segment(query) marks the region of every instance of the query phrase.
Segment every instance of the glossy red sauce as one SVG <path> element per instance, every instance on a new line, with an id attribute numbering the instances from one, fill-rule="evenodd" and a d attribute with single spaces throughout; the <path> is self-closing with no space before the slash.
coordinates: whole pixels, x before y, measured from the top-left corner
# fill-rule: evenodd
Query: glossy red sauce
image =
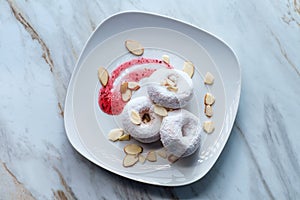
<path id="1" fill-rule="evenodd" d="M 99 92 L 98 101 L 99 106 L 102 111 L 108 114 L 112 115 L 116 115 L 121 113 L 123 109 L 127 102 L 123 102 L 119 88 L 113 88 L 115 80 L 127 69 L 136 65 L 146 64 L 157 64 L 162 65 L 167 68 L 174 68 L 162 60 L 146 58 L 137 58 L 126 62 L 117 67 L 111 74 L 108 82 L 106 86 L 101 88 Z M 145 68 L 139 69 L 129 73 L 125 76 L 123 81 L 125 80 L 129 82 L 132 81 L 138 82 L 142 79 L 151 75 L 156 69 L 150 69 L 145 65 Z M 114 87 L 121 87 L 118 85 Z"/>

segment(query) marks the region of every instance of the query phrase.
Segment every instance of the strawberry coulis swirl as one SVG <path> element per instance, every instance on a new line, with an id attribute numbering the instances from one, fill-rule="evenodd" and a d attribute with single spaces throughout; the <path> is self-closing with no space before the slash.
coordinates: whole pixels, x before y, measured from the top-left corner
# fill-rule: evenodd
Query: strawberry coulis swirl
<path id="1" fill-rule="evenodd" d="M 137 58 L 123 63 L 116 68 L 111 74 L 108 81 L 107 85 L 102 87 L 99 92 L 98 99 L 98 104 L 101 110 L 106 113 L 110 115 L 117 115 L 121 113 L 123 109 L 127 102 L 123 102 L 119 88 L 114 90 L 114 83 L 117 78 L 127 69 L 136 65 L 147 64 L 158 64 L 170 69 L 174 68 L 169 64 L 163 61 L 158 59 L 145 58 L 141 58 Z M 131 81 L 138 82 L 142 79 L 150 76 L 157 69 L 153 69 L 145 67 L 142 69 L 138 69 L 134 71 L 127 74 L 123 79 L 129 82 Z M 116 86 L 120 88 L 120 85 Z"/>

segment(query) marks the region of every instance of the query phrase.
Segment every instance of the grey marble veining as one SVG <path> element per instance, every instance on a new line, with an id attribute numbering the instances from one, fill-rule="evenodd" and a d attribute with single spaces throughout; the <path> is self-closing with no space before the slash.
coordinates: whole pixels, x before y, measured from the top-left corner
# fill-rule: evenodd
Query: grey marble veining
<path id="1" fill-rule="evenodd" d="M 26 1 L 0 0 L 0 183 L 0 199 L 220 199 L 300 199 L 300 158 L 299 154 L 300 144 L 299 124 L 300 120 L 300 5 L 300 0 L 270 1 L 177 1 L 109 1 Z M 226 41 L 236 52 L 242 68 L 242 91 L 239 109 L 235 124 L 230 137 L 218 161 L 206 176 L 193 184 L 182 187 L 161 187 L 144 184 L 129 180 L 113 174 L 96 166 L 77 153 L 67 140 L 63 123 L 63 113 L 64 99 L 71 74 L 81 50 L 90 34 L 101 21 L 112 14 L 122 11 L 133 9 L 158 13 L 186 21 L 215 34 Z"/>

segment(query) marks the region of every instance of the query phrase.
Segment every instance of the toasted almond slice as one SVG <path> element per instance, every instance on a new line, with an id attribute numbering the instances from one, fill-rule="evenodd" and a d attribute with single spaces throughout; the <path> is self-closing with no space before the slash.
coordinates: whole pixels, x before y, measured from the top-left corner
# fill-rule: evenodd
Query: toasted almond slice
<path id="1" fill-rule="evenodd" d="M 156 113 L 158 115 L 163 117 L 168 115 L 168 113 L 166 109 L 166 108 L 163 107 L 158 105 L 154 105 L 154 113 Z"/>
<path id="2" fill-rule="evenodd" d="M 194 67 L 193 63 L 189 61 L 185 61 L 184 64 L 183 71 L 186 72 L 192 79 L 194 72 Z"/>
<path id="3" fill-rule="evenodd" d="M 176 85 L 176 83 L 169 79 L 166 79 L 166 86 L 170 86 L 175 87 Z"/>
<path id="4" fill-rule="evenodd" d="M 162 58 L 163 61 L 169 64 L 170 63 L 170 59 L 168 55 L 163 55 Z"/>
<path id="5" fill-rule="evenodd" d="M 123 165 L 124 167 L 128 167 L 132 166 L 137 163 L 139 159 L 138 156 L 129 154 L 128 154 L 124 157 L 123 161 Z"/>
<path id="6" fill-rule="evenodd" d="M 174 82 L 175 84 L 177 82 L 177 78 L 176 75 L 172 74 L 168 76 L 168 79 Z"/>
<path id="7" fill-rule="evenodd" d="M 125 45 L 129 52 L 135 55 L 139 56 L 143 54 L 144 53 L 144 49 L 142 45 L 137 41 L 133 40 L 126 40 L 125 43 Z"/>
<path id="8" fill-rule="evenodd" d="M 128 134 L 124 134 L 122 135 L 117 139 L 120 141 L 126 141 L 130 140 L 130 135 Z"/>
<path id="9" fill-rule="evenodd" d="M 161 157 L 165 159 L 167 158 L 167 153 L 165 148 L 160 149 L 158 152 L 157 150 L 157 154 Z"/>
<path id="10" fill-rule="evenodd" d="M 212 106 L 210 105 L 206 105 L 205 107 L 205 111 L 204 111 L 206 116 L 208 117 L 212 117 L 213 113 Z"/>
<path id="11" fill-rule="evenodd" d="M 206 133 L 212 133 L 213 132 L 215 128 L 214 127 L 214 123 L 211 121 L 205 121 L 203 124 L 203 128 Z"/>
<path id="12" fill-rule="evenodd" d="M 123 129 L 115 128 L 117 129 L 113 129 L 109 132 L 108 137 L 108 139 L 115 142 L 116 141 L 124 134 L 124 130 Z"/>
<path id="13" fill-rule="evenodd" d="M 176 162 L 176 161 L 180 158 L 172 154 L 168 156 L 168 161 L 172 163 Z"/>
<path id="14" fill-rule="evenodd" d="M 167 83 L 166 79 L 162 81 L 160 85 L 163 86 L 167 86 Z"/>
<path id="15" fill-rule="evenodd" d="M 128 154 L 136 155 L 142 152 L 143 150 L 144 149 L 140 146 L 136 144 L 129 144 L 124 147 L 124 152 Z"/>
<path id="16" fill-rule="evenodd" d="M 127 89 L 126 90 L 123 94 L 122 92 L 122 100 L 125 102 L 129 101 L 131 98 L 132 94 L 131 90 Z"/>
<path id="17" fill-rule="evenodd" d="M 215 101 L 215 97 L 210 93 L 206 93 L 205 98 L 204 96 L 204 101 L 205 105 L 213 105 Z"/>
<path id="18" fill-rule="evenodd" d="M 120 91 L 122 94 L 125 93 L 128 87 L 128 82 L 123 82 L 120 87 Z"/>
<path id="19" fill-rule="evenodd" d="M 214 83 L 214 79 L 215 79 L 213 75 L 209 72 L 207 72 L 204 79 L 204 83 L 210 85 L 212 85 Z"/>
<path id="20" fill-rule="evenodd" d="M 130 119 L 132 123 L 137 125 L 141 124 L 142 120 L 138 112 L 134 110 L 132 110 L 130 115 Z"/>
<path id="21" fill-rule="evenodd" d="M 146 157 L 141 154 L 140 153 L 138 158 L 140 163 L 143 163 L 141 164 L 145 163 L 146 159 Z"/>
<path id="22" fill-rule="evenodd" d="M 102 85 L 103 86 L 105 87 L 107 85 L 109 77 L 109 75 L 107 71 L 104 67 L 99 67 L 98 70 L 98 78 L 100 82 Z"/>
<path id="23" fill-rule="evenodd" d="M 135 91 L 139 89 L 140 87 L 139 83 L 137 82 L 128 82 L 128 88 Z"/>
<path id="24" fill-rule="evenodd" d="M 178 87 L 172 86 L 167 86 L 167 88 L 169 91 L 176 92 L 178 91 Z"/>
<path id="25" fill-rule="evenodd" d="M 148 161 L 153 162 L 157 161 L 157 159 L 156 152 L 154 151 L 149 151 L 146 158 Z"/>

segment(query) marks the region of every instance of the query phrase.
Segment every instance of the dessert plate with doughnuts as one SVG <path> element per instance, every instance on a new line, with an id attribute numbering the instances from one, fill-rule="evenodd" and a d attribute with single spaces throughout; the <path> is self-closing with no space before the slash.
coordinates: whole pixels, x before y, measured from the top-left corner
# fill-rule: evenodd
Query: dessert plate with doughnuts
<path id="1" fill-rule="evenodd" d="M 132 11 L 119 13 L 104 20 L 95 30 L 88 40 L 75 66 L 68 88 L 65 104 L 65 127 L 68 138 L 73 147 L 86 158 L 97 165 L 114 173 L 133 180 L 156 185 L 171 186 L 178 186 L 190 184 L 202 178 L 211 169 L 221 153 L 229 137 L 235 118 L 239 103 L 241 84 L 241 73 L 238 61 L 232 49 L 223 41 L 214 35 L 187 23 L 163 16 L 150 13 Z"/>

